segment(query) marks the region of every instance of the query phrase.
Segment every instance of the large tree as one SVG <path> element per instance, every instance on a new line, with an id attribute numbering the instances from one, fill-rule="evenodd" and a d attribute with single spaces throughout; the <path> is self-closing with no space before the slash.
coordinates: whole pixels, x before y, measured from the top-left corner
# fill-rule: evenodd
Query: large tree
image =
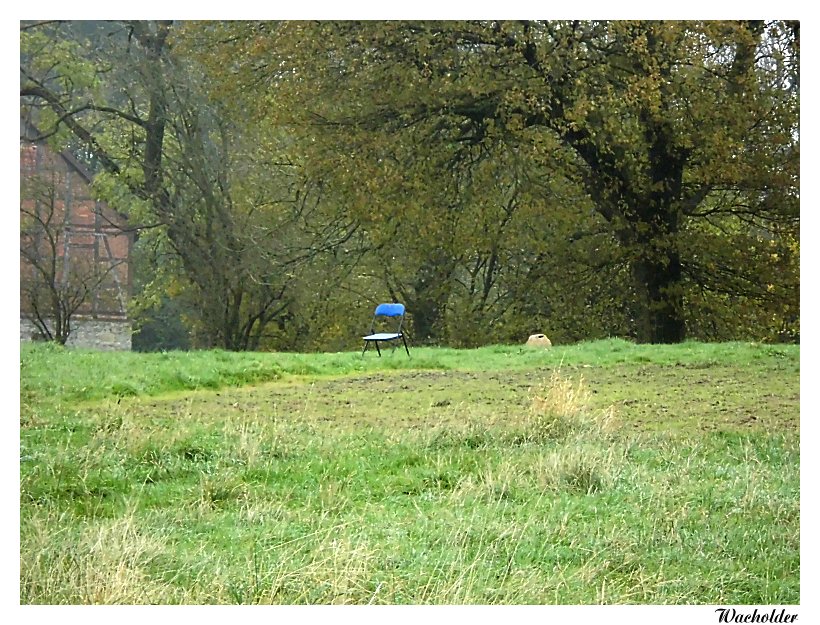
<path id="1" fill-rule="evenodd" d="M 383 157 L 385 146 L 418 146 L 417 159 L 403 168 L 404 178 L 417 181 L 435 150 L 460 152 L 499 139 L 513 150 L 523 146 L 543 177 L 558 171 L 585 193 L 619 250 L 603 256 L 625 268 L 629 278 L 623 297 L 636 338 L 648 342 L 676 342 L 685 339 L 687 325 L 700 331 L 708 326 L 700 316 L 754 308 L 754 319 L 796 310 L 799 197 L 799 24 L 782 22 L 523 22 L 399 22 L 240 24 L 223 26 L 222 41 L 237 63 L 225 65 L 233 85 L 266 87 L 265 110 L 245 101 L 261 118 L 267 115 L 305 130 L 302 144 L 318 164 L 334 162 L 339 184 L 368 195 L 369 208 L 386 221 L 393 212 L 376 200 L 392 172 Z M 452 278 L 450 255 L 434 260 L 439 285 Z M 450 214 L 435 196 L 428 217 L 447 225 L 434 214 Z M 441 168 L 440 176 L 459 175 L 454 169 Z M 414 185 L 404 186 L 408 203 Z M 550 211 L 567 210 L 550 203 Z"/>
<path id="2" fill-rule="evenodd" d="M 152 246 L 158 259 L 169 253 L 173 258 L 157 267 L 156 278 L 168 276 L 166 283 L 147 280 L 149 291 L 171 284 L 190 299 L 189 316 L 200 345 L 237 349 L 257 348 L 267 329 L 290 305 L 289 290 L 294 281 L 294 268 L 350 234 L 349 224 L 334 219 L 315 230 L 316 193 L 298 174 L 298 168 L 283 159 L 274 137 L 261 144 L 249 129 L 228 116 L 208 98 L 203 72 L 173 46 L 175 25 L 169 21 L 75 22 L 24 23 L 21 27 L 21 97 L 24 114 L 37 116 L 41 130 L 61 147 L 69 144 L 97 173 L 95 188 L 102 198 L 131 217 L 132 226 L 144 230 L 139 246 Z"/>
<path id="3" fill-rule="evenodd" d="M 157 269 L 142 298 L 174 292 L 201 344 L 243 349 L 264 345 L 308 349 L 356 335 L 357 312 L 388 296 L 406 301 L 416 340 L 468 345 L 519 338 L 522 332 L 544 330 L 564 340 L 623 334 L 647 341 L 799 336 L 799 24 L 784 22 L 226 22 L 26 23 L 22 24 L 21 89 L 23 106 L 38 111 L 41 127 L 61 148 L 73 143 L 76 155 L 98 171 L 97 191 L 145 229 L 138 244 Z"/>

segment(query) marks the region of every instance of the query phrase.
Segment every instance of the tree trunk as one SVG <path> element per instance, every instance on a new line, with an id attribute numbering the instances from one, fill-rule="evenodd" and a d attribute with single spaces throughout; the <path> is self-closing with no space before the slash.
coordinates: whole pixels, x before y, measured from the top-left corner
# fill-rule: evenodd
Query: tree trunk
<path id="1" fill-rule="evenodd" d="M 413 341 L 418 344 L 430 344 L 435 343 L 438 336 L 437 330 L 438 330 L 446 305 L 442 302 L 437 301 L 433 298 L 418 297 L 413 301 L 408 303 L 408 311 L 412 315 L 413 327 Z"/>
<path id="2" fill-rule="evenodd" d="M 671 252 L 657 259 L 650 259 L 643 257 L 633 263 L 632 274 L 639 297 L 636 319 L 637 340 L 641 343 L 679 343 L 685 339 L 685 323 L 681 282 L 681 264 L 678 252 Z"/>

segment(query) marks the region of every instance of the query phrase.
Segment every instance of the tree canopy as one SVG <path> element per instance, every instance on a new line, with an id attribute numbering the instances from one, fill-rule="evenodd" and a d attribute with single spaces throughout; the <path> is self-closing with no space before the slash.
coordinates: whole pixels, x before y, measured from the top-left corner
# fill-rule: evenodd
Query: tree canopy
<path id="1" fill-rule="evenodd" d="M 154 288 L 188 297 L 187 317 L 201 344 L 232 348 L 314 349 L 351 346 L 374 303 L 392 298 L 406 303 L 415 341 L 468 345 L 520 340 L 539 330 L 562 342 L 617 335 L 645 342 L 734 339 L 793 340 L 799 336 L 799 23 L 782 21 L 298 22 L 237 22 L 22 25 L 21 103 L 41 110 L 41 128 L 57 140 L 81 145 L 101 169 L 99 192 L 148 227 L 143 238 L 164 260 Z M 105 34 L 107 47 L 88 45 Z"/>

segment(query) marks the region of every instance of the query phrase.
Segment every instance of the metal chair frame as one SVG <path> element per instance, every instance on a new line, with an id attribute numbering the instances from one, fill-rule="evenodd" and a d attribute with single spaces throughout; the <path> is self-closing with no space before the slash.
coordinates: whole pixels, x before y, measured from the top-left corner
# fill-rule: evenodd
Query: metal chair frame
<path id="1" fill-rule="evenodd" d="M 381 357 L 381 352 L 379 346 L 379 342 L 396 342 L 400 339 L 404 346 L 408 357 L 410 356 L 409 350 L 402 327 L 404 319 L 405 309 L 405 305 L 398 303 L 382 303 L 377 306 L 374 313 L 367 336 L 362 337 L 365 343 L 362 353 L 362 357 L 372 343 L 376 348 L 379 357 Z M 394 332 L 374 332 L 379 317 L 398 318 L 398 326 Z M 394 343 L 394 349 L 398 346 Z"/>

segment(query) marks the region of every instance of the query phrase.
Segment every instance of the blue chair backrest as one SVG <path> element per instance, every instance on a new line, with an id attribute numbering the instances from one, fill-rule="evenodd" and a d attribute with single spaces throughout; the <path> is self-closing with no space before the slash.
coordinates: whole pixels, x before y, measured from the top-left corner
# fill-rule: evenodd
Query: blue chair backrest
<path id="1" fill-rule="evenodd" d="M 383 303 L 376 307 L 374 315 L 377 316 L 383 316 L 392 317 L 403 316 L 405 311 L 405 306 L 400 303 Z"/>

